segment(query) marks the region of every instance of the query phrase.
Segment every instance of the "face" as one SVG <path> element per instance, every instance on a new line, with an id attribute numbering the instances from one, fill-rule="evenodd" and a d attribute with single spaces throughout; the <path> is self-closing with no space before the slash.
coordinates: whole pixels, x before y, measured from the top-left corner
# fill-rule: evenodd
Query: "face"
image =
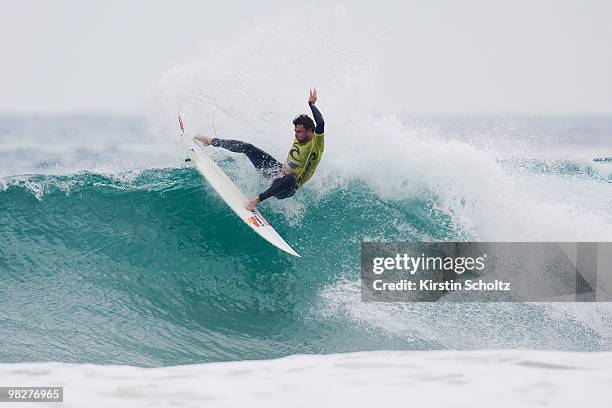
<path id="1" fill-rule="evenodd" d="M 314 131 L 311 129 L 305 129 L 303 125 L 295 125 L 294 130 L 295 133 L 295 137 L 300 143 L 305 142 L 311 139 L 314 135 Z"/>

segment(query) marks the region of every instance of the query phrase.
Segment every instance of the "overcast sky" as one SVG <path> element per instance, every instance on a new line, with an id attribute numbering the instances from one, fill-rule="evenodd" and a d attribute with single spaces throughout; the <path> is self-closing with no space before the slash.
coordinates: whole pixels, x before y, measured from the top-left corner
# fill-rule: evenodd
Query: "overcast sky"
<path id="1" fill-rule="evenodd" d="M 361 23 L 383 30 L 388 37 L 381 44 L 381 87 L 387 98 L 407 112 L 441 112 L 472 113 L 493 112 L 587 114 L 612 113 L 612 2 L 607 0 L 553 1 L 534 0 L 528 1 L 465 0 L 459 1 L 301 1 L 172 1 L 0 0 L 0 48 L 2 52 L 0 83 L 0 112 L 142 111 L 145 97 L 159 79 L 175 66 L 199 60 L 213 49 L 230 45 L 262 23 L 271 24 L 289 18 L 301 9 L 344 4 L 350 14 L 356 16 L 354 29 L 358 31 Z M 296 29 L 316 29 L 316 23 L 296 21 Z"/>

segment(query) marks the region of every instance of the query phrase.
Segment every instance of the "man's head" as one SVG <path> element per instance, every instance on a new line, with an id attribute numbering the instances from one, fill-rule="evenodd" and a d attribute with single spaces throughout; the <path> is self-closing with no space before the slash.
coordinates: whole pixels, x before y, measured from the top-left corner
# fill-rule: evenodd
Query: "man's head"
<path id="1" fill-rule="evenodd" d="M 301 143 L 311 140 L 314 136 L 315 123 L 309 116 L 305 114 L 301 114 L 293 120 L 295 134 L 295 138 Z"/>

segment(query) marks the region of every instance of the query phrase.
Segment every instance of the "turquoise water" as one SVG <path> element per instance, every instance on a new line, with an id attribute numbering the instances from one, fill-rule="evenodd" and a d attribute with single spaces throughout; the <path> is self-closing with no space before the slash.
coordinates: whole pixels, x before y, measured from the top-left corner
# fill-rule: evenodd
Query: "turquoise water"
<path id="1" fill-rule="evenodd" d="M 322 195 L 312 188 L 303 188 L 299 200 L 307 205 L 289 214 L 272 203 L 261 206 L 268 219 L 303 258 L 292 257 L 267 244 L 235 217 L 192 167 L 169 167 L 110 175 L 86 171 L 63 175 L 39 174 L 3 177 L 0 202 L 0 362 L 46 361 L 153 366 L 215 361 L 270 358 L 299 353 L 325 353 L 385 349 L 418 350 L 441 349 L 520 348 L 596 351 L 612 349 L 612 309 L 606 304 L 564 305 L 530 304 L 363 304 L 359 299 L 360 243 L 364 240 L 460 240 L 470 238 L 468 230 L 440 205 L 441 198 L 434 191 L 413 198 L 387 198 L 358 180 L 352 179 Z M 502 164 L 519 177 L 524 173 L 610 188 L 608 176 L 579 164 L 514 161 Z M 233 159 L 226 164 L 232 171 Z"/>
<path id="2" fill-rule="evenodd" d="M 358 337 L 348 322 L 320 321 L 311 313 L 319 290 L 336 279 L 343 266 L 358 271 L 359 237 L 365 233 L 382 233 L 389 226 L 364 223 L 360 215 L 366 208 L 339 218 L 338 214 L 347 213 L 343 201 L 361 202 L 366 194 L 343 191 L 314 205 L 298 226 L 289 226 L 282 218 L 270 213 L 269 219 L 286 239 L 301 249 L 302 260 L 281 253 L 246 228 L 206 186 L 192 168 L 146 171 L 133 181 L 125 182 L 90 173 L 67 176 L 29 176 L 26 182 L 47 184 L 41 201 L 19 184 L 1 193 L 2 235 L 2 300 L 4 344 L 2 356 L 5 361 L 38 360 L 125 362 L 142 365 L 269 357 L 298 352 L 326 352 L 402 346 L 401 339 L 374 339 L 364 333 Z M 425 205 L 416 203 L 413 218 L 426 231 L 436 227 L 418 213 L 427 211 Z M 380 215 L 396 214 L 402 210 L 377 202 Z M 72 185 L 68 193 L 57 186 Z"/>

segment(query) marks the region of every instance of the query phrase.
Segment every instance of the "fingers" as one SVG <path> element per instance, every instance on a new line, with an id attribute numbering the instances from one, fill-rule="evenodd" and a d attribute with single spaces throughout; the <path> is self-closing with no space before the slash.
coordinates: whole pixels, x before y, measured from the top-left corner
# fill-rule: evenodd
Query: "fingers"
<path id="1" fill-rule="evenodd" d="M 317 98 L 317 92 L 316 88 L 311 88 L 313 89 L 309 89 L 309 101 L 312 102 L 316 102 Z"/>

